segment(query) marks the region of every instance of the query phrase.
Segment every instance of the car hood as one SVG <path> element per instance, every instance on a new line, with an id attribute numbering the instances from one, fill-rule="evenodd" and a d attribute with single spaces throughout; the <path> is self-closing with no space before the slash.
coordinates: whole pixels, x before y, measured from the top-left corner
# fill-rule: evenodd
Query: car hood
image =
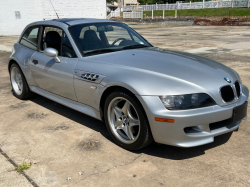
<path id="1" fill-rule="evenodd" d="M 124 82 L 128 85 L 132 85 L 139 95 L 165 95 L 169 94 L 173 95 L 195 93 L 206 93 L 213 97 L 216 100 L 222 102 L 219 92 L 221 87 L 229 84 L 223 78 L 227 78 L 231 79 L 232 83 L 239 79 L 237 73 L 231 69 L 220 63 L 210 59 L 195 55 L 181 52 L 166 50 L 154 47 L 144 48 L 127 50 L 116 52 L 103 54 L 94 56 L 87 57 L 84 59 L 92 63 L 93 69 L 97 70 L 102 74 L 107 75 L 107 79 L 105 79 L 103 84 L 105 85 L 114 80 L 117 82 Z M 101 65 L 99 66 L 92 62 L 96 62 Z M 112 77 L 108 76 L 112 73 Z M 100 64 L 106 64 L 103 66 Z"/>
<path id="2" fill-rule="evenodd" d="M 230 68 L 220 63 L 213 60 L 196 55 L 181 52 L 166 50 L 158 48 L 152 47 L 154 48 L 144 48 L 138 49 L 128 50 L 105 54 L 101 55 L 93 56 L 92 60 L 110 64 L 110 63 L 125 66 L 151 71 L 157 73 L 164 74 L 175 78 L 184 80 L 203 87 L 206 85 L 214 85 L 218 83 L 218 85 L 224 85 L 228 83 L 223 78 L 228 78 L 234 81 L 238 78 L 236 73 Z"/>

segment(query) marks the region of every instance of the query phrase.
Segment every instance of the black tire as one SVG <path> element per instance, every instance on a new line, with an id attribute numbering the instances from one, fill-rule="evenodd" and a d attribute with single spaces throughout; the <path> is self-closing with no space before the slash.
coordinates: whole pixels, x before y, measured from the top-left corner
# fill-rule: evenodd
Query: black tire
<path id="1" fill-rule="evenodd" d="M 104 107 L 104 117 L 107 128 L 111 137 L 112 137 L 116 144 L 125 149 L 130 150 L 138 150 L 148 145 L 153 142 L 153 139 L 148 121 L 146 114 L 142 106 L 138 100 L 134 95 L 129 92 L 125 90 L 119 89 L 120 90 L 116 90 L 109 95 L 106 99 Z M 136 110 L 140 120 L 140 132 L 138 137 L 134 143 L 128 144 L 124 143 L 117 138 L 113 133 L 109 123 L 108 114 L 108 108 L 111 101 L 117 97 L 121 97 L 127 99 L 133 106 Z"/>
<path id="2" fill-rule="evenodd" d="M 14 96 L 18 98 L 18 99 L 25 100 L 31 97 L 32 95 L 33 97 L 33 92 L 31 92 L 24 76 L 21 69 L 19 67 L 16 63 L 13 63 L 10 68 L 10 80 L 12 88 L 12 92 Z M 14 88 L 13 87 L 12 81 L 11 78 L 11 73 L 13 68 L 17 68 L 19 71 L 20 72 L 23 85 L 22 93 L 20 94 L 18 94 L 16 93 Z"/>

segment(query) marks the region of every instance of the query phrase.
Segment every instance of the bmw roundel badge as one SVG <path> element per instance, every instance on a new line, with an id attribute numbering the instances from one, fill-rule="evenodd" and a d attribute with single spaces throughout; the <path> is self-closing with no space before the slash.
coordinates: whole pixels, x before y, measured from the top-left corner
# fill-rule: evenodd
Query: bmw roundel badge
<path id="1" fill-rule="evenodd" d="M 226 82 L 227 81 L 229 83 L 231 83 L 231 80 L 228 78 L 224 78 Z"/>

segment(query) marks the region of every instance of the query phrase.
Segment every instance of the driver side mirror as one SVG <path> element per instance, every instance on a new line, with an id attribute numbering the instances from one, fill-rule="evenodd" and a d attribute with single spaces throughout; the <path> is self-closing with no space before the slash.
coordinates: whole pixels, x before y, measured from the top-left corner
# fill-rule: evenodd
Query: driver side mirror
<path id="1" fill-rule="evenodd" d="M 52 48 L 48 48 L 44 49 L 44 54 L 50 57 L 53 57 L 57 63 L 60 63 L 60 59 L 58 57 L 58 51 L 56 49 Z"/>

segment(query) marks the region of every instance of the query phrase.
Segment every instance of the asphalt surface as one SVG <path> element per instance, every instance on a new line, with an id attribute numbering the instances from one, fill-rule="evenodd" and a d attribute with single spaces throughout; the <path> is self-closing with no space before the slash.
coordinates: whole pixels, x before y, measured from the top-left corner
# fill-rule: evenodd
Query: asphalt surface
<path id="1" fill-rule="evenodd" d="M 37 95 L 29 100 L 23 101 L 19 100 L 12 95 L 7 67 L 8 59 L 11 52 L 0 52 L 0 147 L 1 151 L 0 158 L 0 186 L 134 186 L 250 186 L 250 120 L 243 121 L 238 132 L 230 133 L 216 137 L 213 143 L 193 148 L 181 148 L 165 145 L 153 144 L 137 152 L 131 152 L 123 149 L 114 144 L 106 129 L 104 123 Z M 244 84 L 250 88 L 250 27 L 149 27 L 132 25 L 135 29 L 156 46 L 195 53 L 220 61 L 238 72 Z M 25 176 L 14 171 L 15 165 L 22 164 L 24 160 L 32 163 L 31 169 L 25 171 Z M 1 46 L 8 51 L 8 46 L 15 41 L 17 37 L 0 37 Z M 247 114 L 250 115 L 250 109 Z"/>

